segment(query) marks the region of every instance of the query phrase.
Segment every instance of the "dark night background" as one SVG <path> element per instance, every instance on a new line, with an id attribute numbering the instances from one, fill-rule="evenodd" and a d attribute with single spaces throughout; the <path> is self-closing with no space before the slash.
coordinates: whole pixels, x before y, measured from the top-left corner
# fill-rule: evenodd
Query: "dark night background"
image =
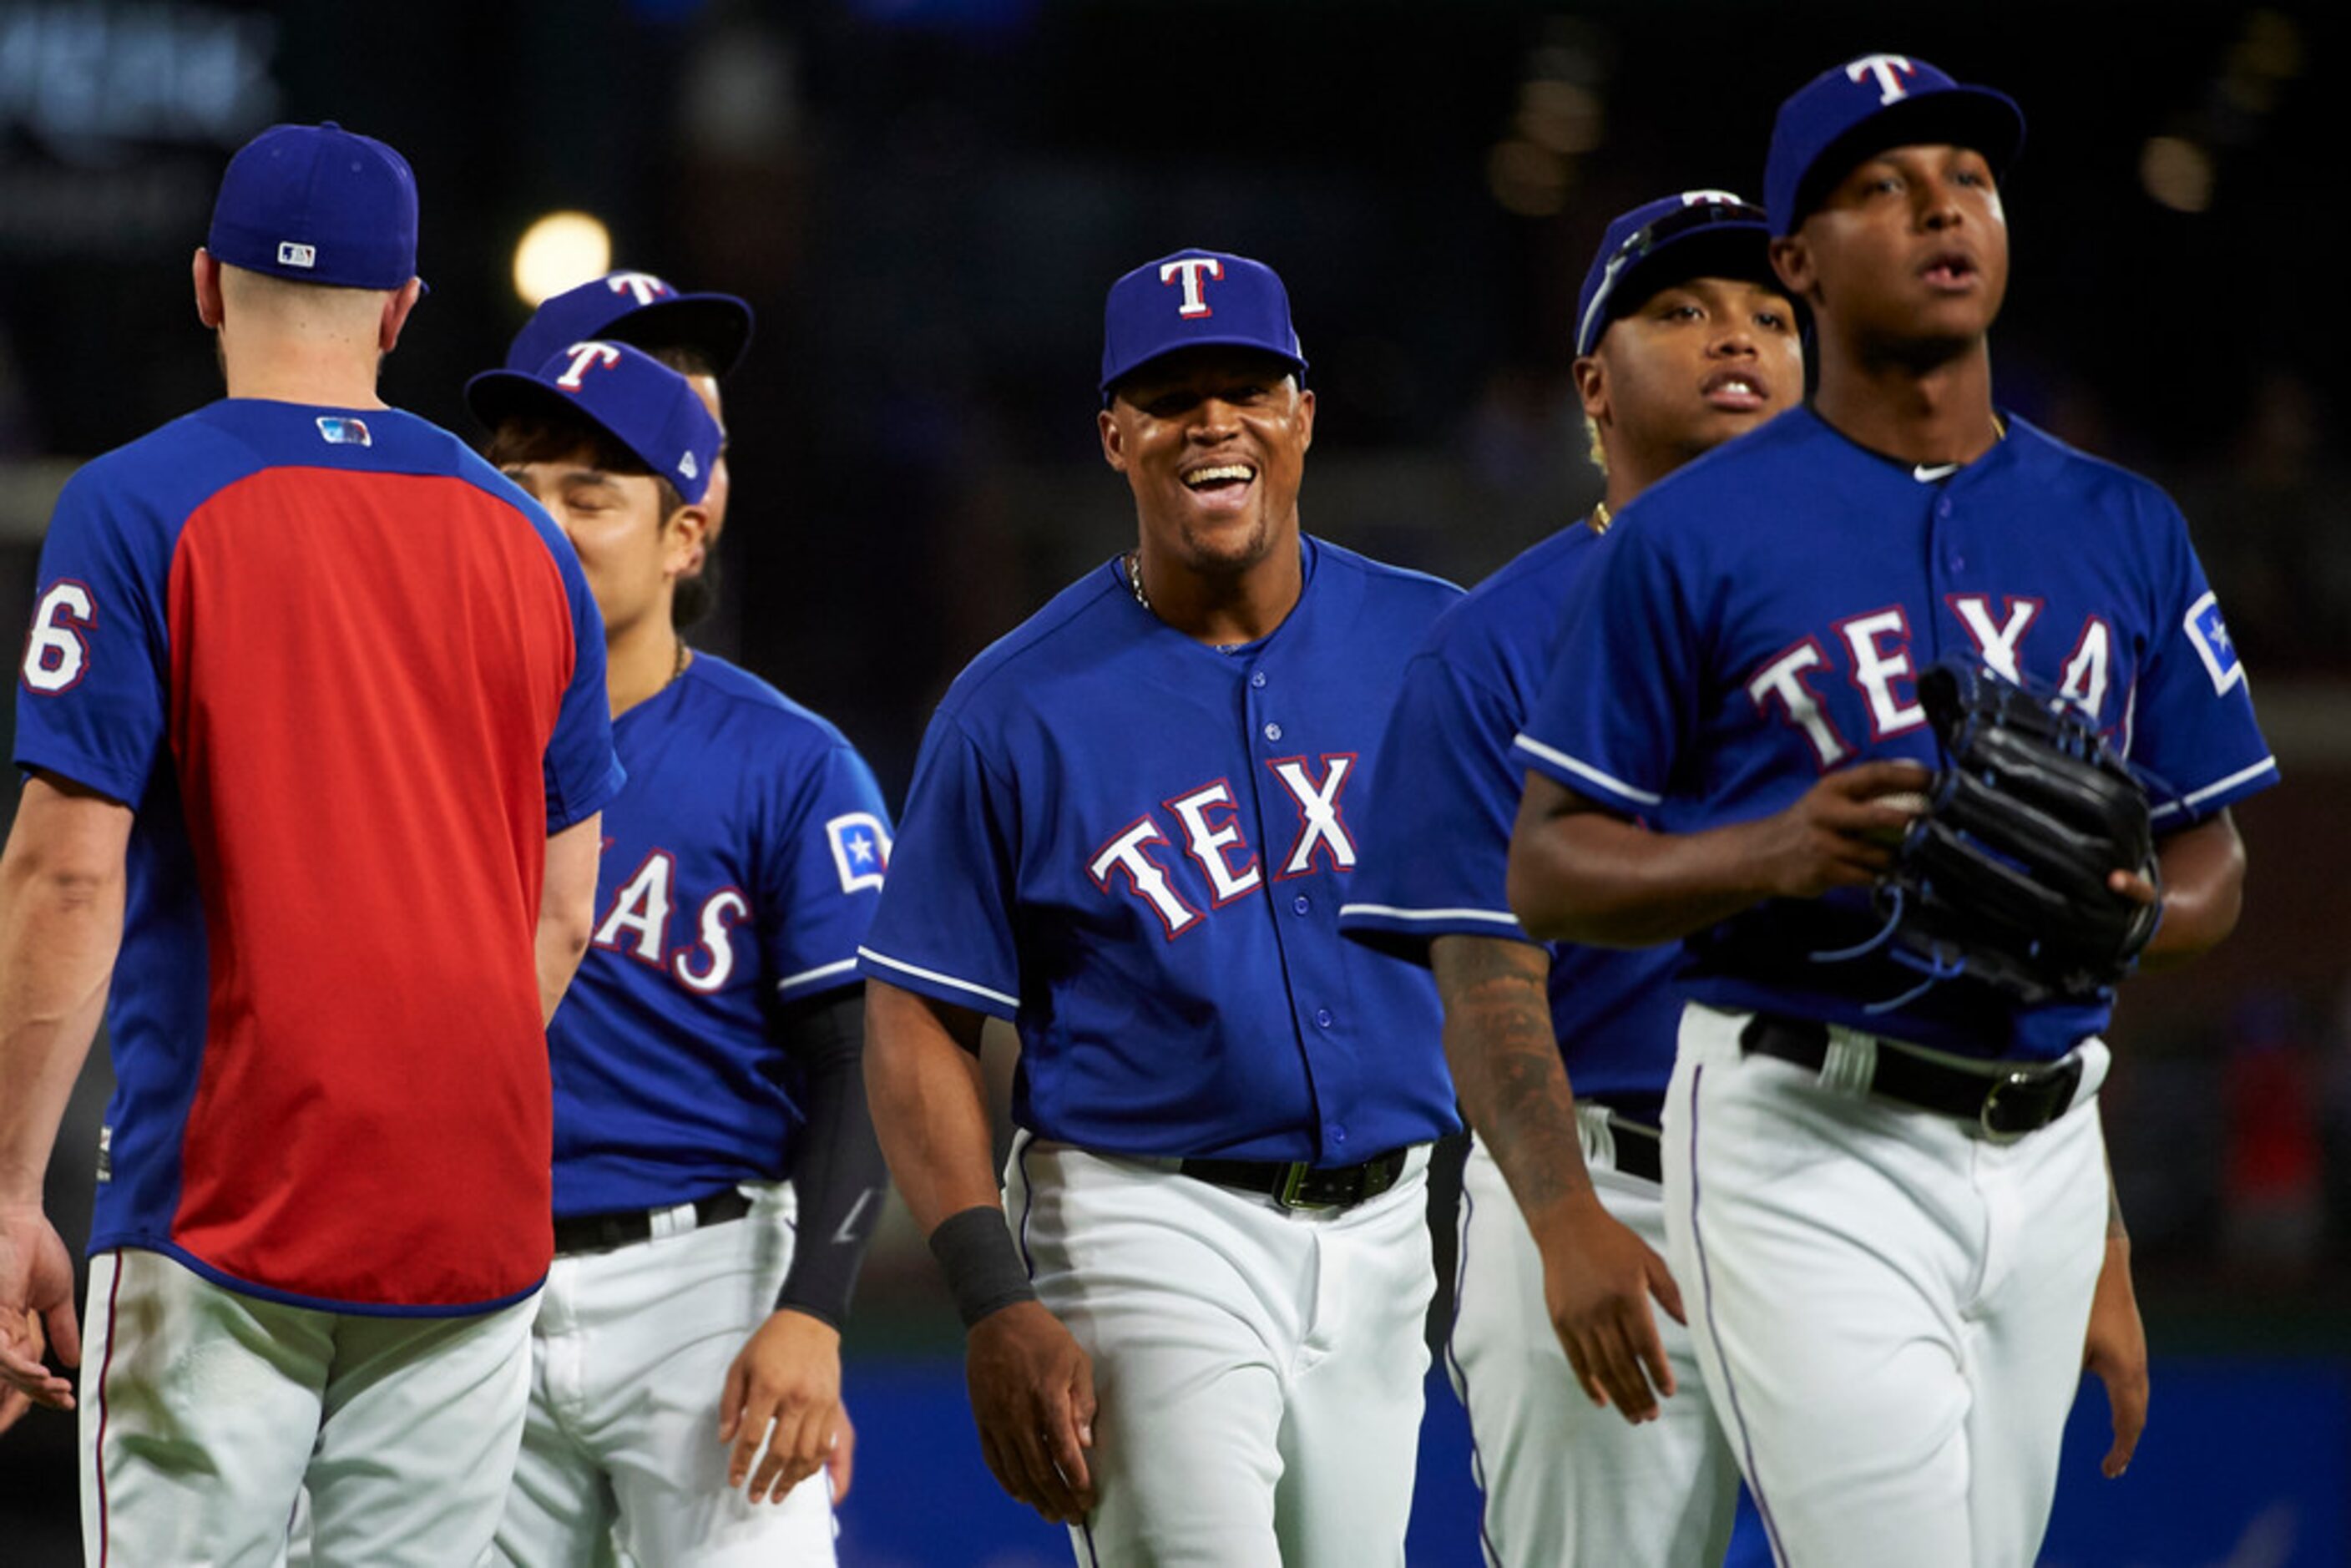
<path id="1" fill-rule="evenodd" d="M 2252 862 L 2245 925 L 2207 964 L 2129 988 L 2105 1111 L 2159 1365 L 2143 1465 L 2095 1502 L 2118 1520 L 2185 1509 L 2171 1554 L 2071 1525 L 2071 1472 L 2049 1562 L 2341 1563 L 2351 1423 L 2351 1006 L 2344 891 L 2351 863 L 2351 480 L 2342 360 L 2343 12 L 2332 4 L 1859 5 L 1804 4 L 1131 0 L 415 0 L 398 7 L 0 1 L 0 616 L 23 616 L 48 500 L 71 466 L 215 395 L 212 347 L 193 318 L 186 271 L 227 153 L 271 120 L 334 119 L 402 148 L 422 190 L 424 301 L 383 376 L 386 398 L 463 431 L 462 380 L 495 361 L 527 313 L 508 271 L 517 239 L 541 213 L 582 208 L 611 225 L 616 264 L 747 298 L 759 314 L 751 356 L 726 385 L 735 483 L 720 615 L 698 636 L 842 724 L 898 800 L 932 702 L 964 660 L 1134 533 L 1124 486 L 1100 464 L 1093 429 L 1102 291 L 1119 272 L 1187 244 L 1256 255 L 1286 277 L 1321 403 L 1302 509 L 1311 530 L 1468 582 L 1576 515 L 1598 494 L 1566 372 L 1574 292 L 1606 218 L 1646 197 L 1701 185 L 1760 193 L 1764 143 L 1779 99 L 1817 71 L 1870 49 L 1910 52 L 2020 99 L 2030 135 L 2006 191 L 2014 273 L 1993 356 L 2001 401 L 2070 440 L 2159 478 L 2185 506 L 2289 782 L 2240 812 Z M 851 1340 L 850 1395 L 952 1351 L 951 1323 L 917 1240 L 898 1228 L 877 1249 Z M 70 1423 L 37 1417 L 0 1441 L 0 1563 L 59 1562 L 70 1535 Z M 944 1558 L 888 1545 L 888 1443 L 868 1421 L 869 1468 L 845 1513 L 844 1563 L 1061 1562 L 1057 1537 L 1031 1522 Z M 2245 1426 L 2193 1390 L 2271 1385 L 2302 1402 L 2253 1404 Z M 89 1094 L 59 1143 L 58 1186 L 85 1183 Z M 2230 1462 L 2252 1477 L 2310 1469 L 2310 1490 L 2234 1490 Z M 1473 1562 L 1475 1546 L 1430 1530 L 1414 1561 Z"/>

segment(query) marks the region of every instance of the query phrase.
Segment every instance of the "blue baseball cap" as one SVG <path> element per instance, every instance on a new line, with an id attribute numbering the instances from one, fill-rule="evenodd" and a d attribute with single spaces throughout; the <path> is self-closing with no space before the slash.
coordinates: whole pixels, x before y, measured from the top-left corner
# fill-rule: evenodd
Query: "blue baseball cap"
<path id="1" fill-rule="evenodd" d="M 403 157 L 385 143 L 327 121 L 315 126 L 282 124 L 265 130 L 234 155 L 223 177 L 204 245 L 219 262 L 290 280 L 372 290 L 399 289 L 416 275 L 418 204 L 413 174 Z"/>
<path id="2" fill-rule="evenodd" d="M 1291 321 L 1286 291 L 1279 277 L 1265 264 L 1232 254 L 1189 247 L 1136 268 L 1115 281 L 1108 292 L 1100 388 L 1107 406 L 1114 383 L 1150 361 L 1180 350 L 1212 345 L 1257 349 L 1287 361 L 1301 381 L 1307 365 Z"/>
<path id="3" fill-rule="evenodd" d="M 1988 88 L 1960 84 L 1938 68 L 1913 57 L 1882 53 L 1863 56 L 1823 72 L 1785 100 L 1778 112 L 1767 158 L 1766 199 L 1773 235 L 1792 235 L 1826 191 L 1865 157 L 1888 147 L 1916 143 L 1944 143 L 1969 147 L 1985 156 L 1997 178 L 2004 175 L 2024 141 L 2022 112 L 2010 97 Z"/>
<path id="4" fill-rule="evenodd" d="M 514 338 L 505 360 L 506 369 L 528 372 L 538 368 L 552 354 L 575 342 L 593 340 L 626 343 L 655 352 L 684 347 L 702 354 L 723 377 L 739 363 L 753 331 L 753 311 L 744 299 L 718 293 L 682 293 L 660 277 L 640 271 L 618 270 L 548 298 Z"/>
<path id="5" fill-rule="evenodd" d="M 494 431 L 509 419 L 526 417 L 580 418 L 614 439 L 676 488 L 686 503 L 699 502 L 705 496 L 721 444 L 721 430 L 686 379 L 637 347 L 590 339 L 559 349 L 531 373 L 502 369 L 475 374 L 465 386 L 467 405 L 485 427 Z"/>
<path id="6" fill-rule="evenodd" d="M 1610 322 L 1637 307 L 1667 284 L 1699 277 L 1729 277 L 1783 290 L 1769 260 L 1770 230 L 1763 210 L 1728 191 L 1696 190 L 1646 203 L 1615 217 L 1607 227 L 1579 294 L 1574 350 L 1577 357 L 1592 354 Z"/>

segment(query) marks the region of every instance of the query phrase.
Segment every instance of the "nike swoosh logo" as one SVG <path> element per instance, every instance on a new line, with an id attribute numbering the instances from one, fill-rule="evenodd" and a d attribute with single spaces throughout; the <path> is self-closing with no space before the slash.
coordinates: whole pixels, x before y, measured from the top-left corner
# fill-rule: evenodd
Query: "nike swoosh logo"
<path id="1" fill-rule="evenodd" d="M 838 1228 L 832 1239 L 833 1245 L 849 1245 L 856 1240 L 855 1226 L 863 1210 L 877 1196 L 878 1189 L 867 1188 L 861 1192 L 857 1200 Z"/>
<path id="2" fill-rule="evenodd" d="M 1933 465 L 1921 464 L 1914 466 L 1914 478 L 1922 483 L 1934 483 L 1949 477 L 1959 470 L 1961 465 L 1957 462 Z"/>

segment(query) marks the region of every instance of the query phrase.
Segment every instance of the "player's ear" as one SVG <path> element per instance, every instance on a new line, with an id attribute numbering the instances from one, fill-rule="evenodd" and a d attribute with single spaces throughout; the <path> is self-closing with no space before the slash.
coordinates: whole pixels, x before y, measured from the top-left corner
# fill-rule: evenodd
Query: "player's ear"
<path id="1" fill-rule="evenodd" d="M 422 295 L 423 285 L 419 278 L 412 277 L 400 289 L 392 292 L 386 303 L 379 326 L 379 351 L 387 354 L 392 351 L 407 319 Z"/>
<path id="2" fill-rule="evenodd" d="M 690 504 L 679 506 L 664 523 L 663 569 L 665 576 L 674 579 L 693 570 L 704 559 L 707 541 L 708 513 L 701 504 Z"/>
<path id="3" fill-rule="evenodd" d="M 1299 418 L 1301 451 L 1311 447 L 1316 405 L 1314 392 L 1311 390 L 1301 388 L 1299 392 Z"/>
<path id="4" fill-rule="evenodd" d="M 223 312 L 220 280 L 220 265 L 204 246 L 198 246 L 192 256 L 192 274 L 196 307 L 201 323 L 208 329 L 218 329 L 223 319 Z"/>
<path id="5" fill-rule="evenodd" d="M 1809 301 L 1814 298 L 1817 278 L 1809 247 L 1800 234 L 1775 237 L 1770 242 L 1769 254 L 1774 270 L 1793 298 Z"/>
<path id="6" fill-rule="evenodd" d="M 1596 353 L 1581 357 L 1573 361 L 1571 371 L 1585 417 L 1597 424 L 1611 417 L 1610 392 L 1604 361 Z"/>
<path id="7" fill-rule="evenodd" d="M 1103 455 L 1106 462 L 1113 470 L 1123 474 L 1127 466 L 1123 445 L 1123 431 L 1116 417 L 1113 405 L 1102 410 L 1098 416 L 1098 428 Z"/>

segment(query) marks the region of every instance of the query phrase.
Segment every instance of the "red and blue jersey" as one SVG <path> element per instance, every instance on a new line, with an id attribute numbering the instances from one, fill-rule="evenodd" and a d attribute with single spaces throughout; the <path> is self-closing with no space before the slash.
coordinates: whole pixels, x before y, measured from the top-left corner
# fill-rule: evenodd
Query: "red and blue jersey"
<path id="1" fill-rule="evenodd" d="M 678 679 L 616 720 L 613 738 L 629 777 L 605 811 L 594 940 L 549 1029 L 555 1086 L 555 1212 L 559 1218 L 666 1206 L 789 1174 L 794 1129 L 804 1120 L 799 1071 L 779 1045 L 778 1016 L 791 1005 L 862 985 L 855 956 L 876 904 L 891 845 L 890 820 L 870 769 L 834 727 L 747 673 L 700 652 Z"/>
<path id="2" fill-rule="evenodd" d="M 1359 862 L 1355 821 L 1405 664 L 1458 588 L 1307 538 L 1301 601 L 1271 634 L 1234 649 L 1211 648 L 1168 626 L 1137 602 L 1115 560 L 1088 574 L 965 669 L 934 716 L 911 786 L 893 873 L 861 959 L 865 975 L 944 1002 L 1015 1021 L 1023 1047 L 1014 1086 L 1014 1119 L 1040 1137 L 1114 1155 L 1201 1155 L 1351 1165 L 1457 1128 L 1434 985 L 1426 971 L 1341 938 L 1337 917 Z"/>
<path id="3" fill-rule="evenodd" d="M 2256 724 L 2242 668 L 2178 508 L 2155 485 L 2011 419 L 2006 438 L 1966 466 L 1915 467 L 1863 449 L 1807 408 L 1790 413 L 1677 470 L 1625 508 L 1572 596 L 1553 671 L 1513 751 L 1519 762 L 1620 813 L 1678 833 L 1758 819 L 1787 808 L 1827 771 L 1868 758 L 1939 759 L 1915 680 L 1928 664 L 1955 657 L 2064 694 L 2152 779 L 2156 832 L 2176 832 L 2277 781 L 2277 768 Z M 1820 900 L 1770 900 L 1688 939 L 1690 994 L 1717 1006 L 1805 1017 L 1975 1056 L 2053 1059 L 2106 1025 L 2107 1001 L 2022 1007 L 1973 977 L 1918 988 L 1918 975 L 1886 956 L 1867 889 L 1841 889 Z"/>
<path id="4" fill-rule="evenodd" d="M 1524 776 L 1510 749 L 1549 672 L 1563 630 L 1562 605 L 1600 550 L 1601 536 L 1578 523 L 1531 547 L 1443 612 L 1406 671 L 1364 808 L 1363 859 L 1340 918 L 1343 931 L 1371 946 L 1426 965 L 1432 939 L 1449 935 L 1527 941 L 1506 899 L 1508 852 Z M 1550 943 L 1549 1003 L 1553 1030 L 1578 1096 L 1651 1114 L 1671 1075 L 1682 999 L 1669 981 L 1681 960 L 1677 946 L 1619 950 Z"/>
<path id="5" fill-rule="evenodd" d="M 597 812 L 622 780 L 611 737 L 601 622 L 574 554 L 542 510 L 443 430 L 401 413 L 228 399 L 83 467 L 58 498 L 17 695 L 16 763 L 76 781 L 133 808 L 125 924 L 108 1011 L 118 1088 L 109 1108 L 90 1249 L 152 1248 L 236 1291 L 301 1304 L 383 1313 L 476 1312 L 528 1293 L 549 1260 L 550 1088 L 533 949 L 549 836 Z"/>

